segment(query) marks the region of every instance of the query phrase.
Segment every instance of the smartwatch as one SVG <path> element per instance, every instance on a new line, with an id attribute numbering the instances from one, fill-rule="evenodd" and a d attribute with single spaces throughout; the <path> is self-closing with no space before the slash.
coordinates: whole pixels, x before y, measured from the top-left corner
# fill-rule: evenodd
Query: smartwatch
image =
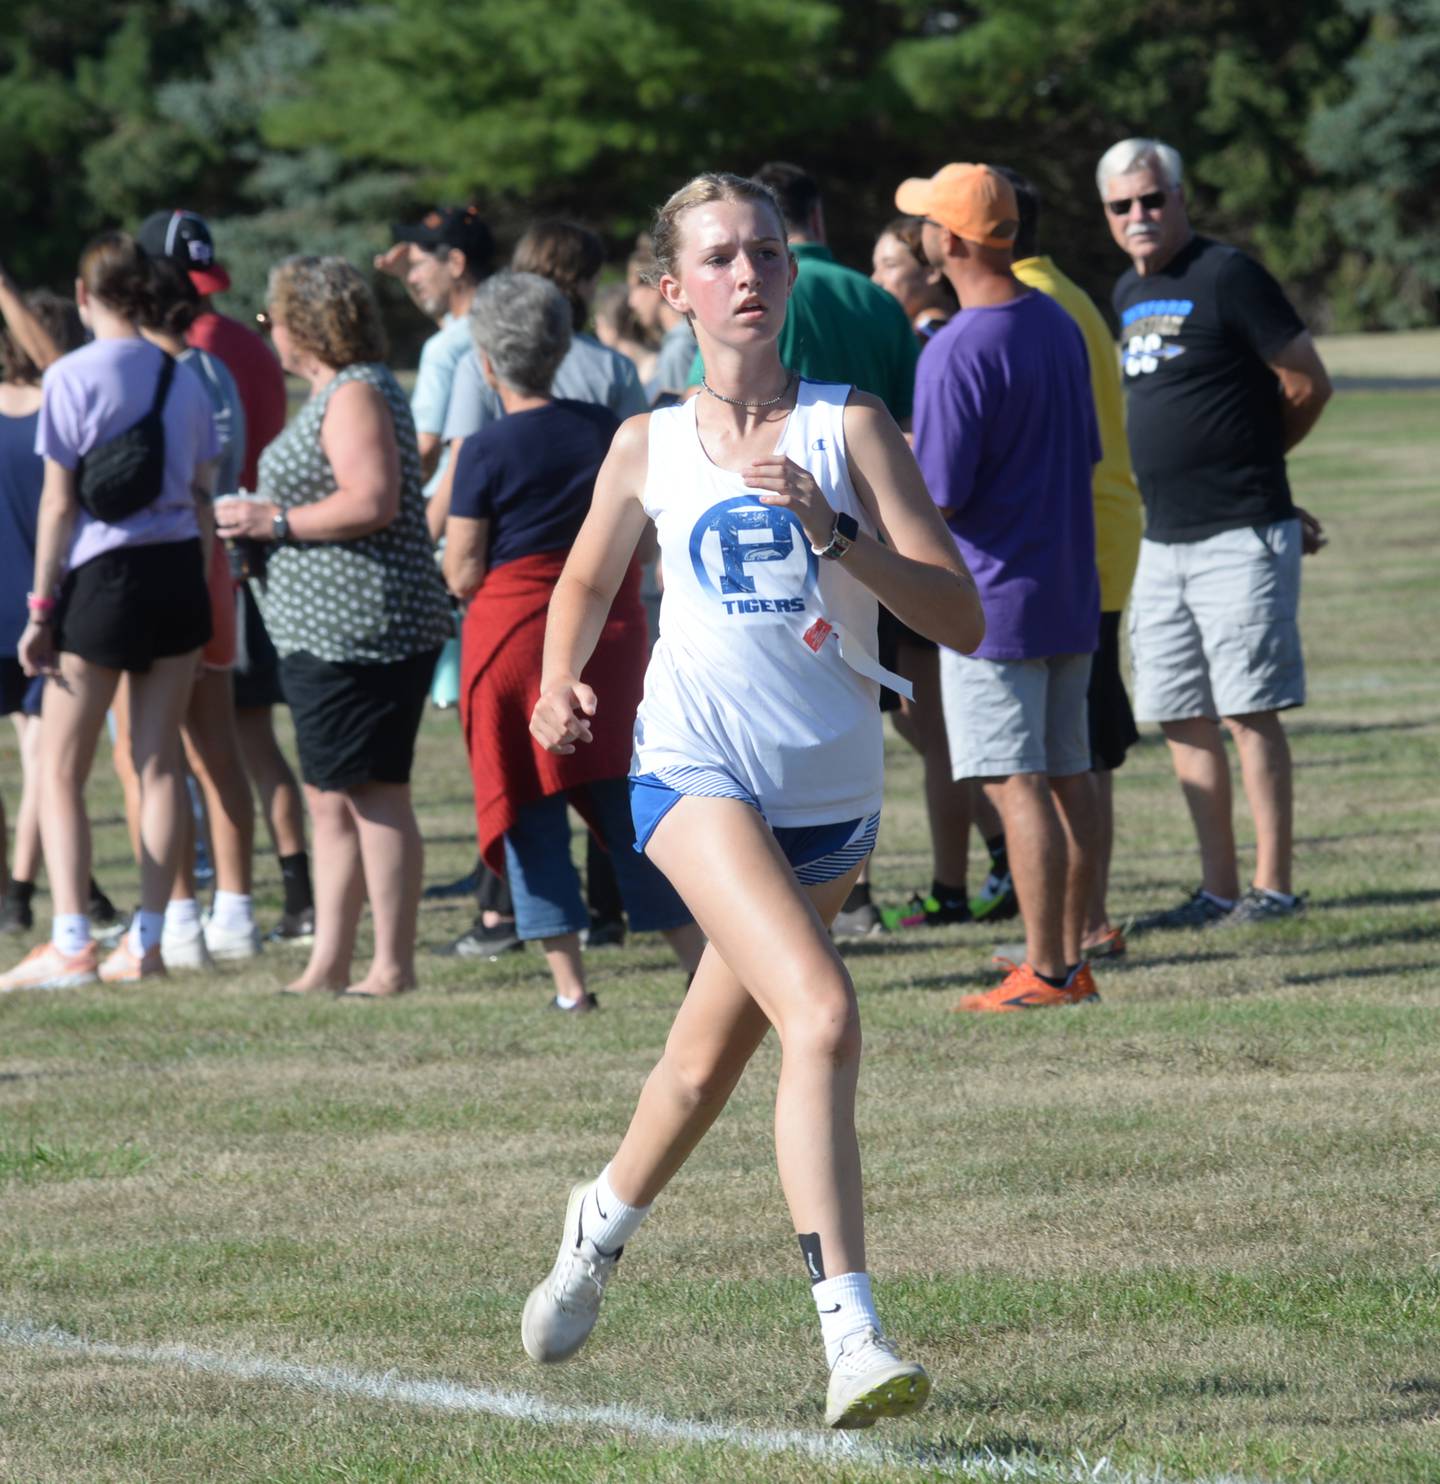
<path id="1" fill-rule="evenodd" d="M 287 543 L 290 539 L 290 532 L 287 512 L 278 509 L 272 520 L 272 536 L 274 541 L 279 544 Z"/>
<path id="2" fill-rule="evenodd" d="M 855 517 L 844 513 L 837 513 L 829 543 L 824 548 L 812 546 L 811 550 L 822 559 L 836 560 L 842 558 L 850 549 L 859 534 L 858 522 Z"/>

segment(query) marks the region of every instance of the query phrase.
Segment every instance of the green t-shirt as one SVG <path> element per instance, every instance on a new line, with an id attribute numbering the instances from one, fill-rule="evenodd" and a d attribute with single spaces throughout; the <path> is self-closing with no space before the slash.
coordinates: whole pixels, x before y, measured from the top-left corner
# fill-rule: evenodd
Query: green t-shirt
<path id="1" fill-rule="evenodd" d="M 837 263 L 826 246 L 802 242 L 791 246 L 798 262 L 798 273 L 777 347 L 784 366 L 810 380 L 849 383 L 881 398 L 898 423 L 911 418 L 918 343 L 900 302 L 861 273 Z M 690 385 L 700 385 L 703 365 L 698 352 L 692 366 Z"/>

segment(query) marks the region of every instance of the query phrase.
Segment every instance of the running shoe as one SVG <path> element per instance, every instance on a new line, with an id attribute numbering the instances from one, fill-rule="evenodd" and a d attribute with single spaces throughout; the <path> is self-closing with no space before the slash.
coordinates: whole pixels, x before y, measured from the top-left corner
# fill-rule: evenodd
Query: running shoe
<path id="1" fill-rule="evenodd" d="M 105 960 L 98 971 L 100 980 L 107 983 L 131 983 L 146 978 L 166 975 L 166 968 L 159 945 L 153 946 L 139 957 L 132 951 L 128 933 Z"/>
<path id="2" fill-rule="evenodd" d="M 992 990 L 963 996 L 952 1009 L 957 1012 L 1013 1012 L 1066 1006 L 1096 1001 L 1100 998 L 1088 965 L 1082 964 L 1064 987 L 1056 987 L 1043 980 L 1028 963 L 1009 964 L 1009 971 L 1002 983 Z"/>
<path id="3" fill-rule="evenodd" d="M 214 967 L 202 924 L 198 921 L 184 925 L 167 922 L 163 929 L 159 951 L 164 964 L 169 970 L 207 970 Z"/>
<path id="4" fill-rule="evenodd" d="M 0 903 L 0 935 L 19 934 L 31 931 L 34 925 L 34 915 L 31 903 L 8 893 Z"/>
<path id="5" fill-rule="evenodd" d="M 517 934 L 513 920 L 487 927 L 477 920 L 472 927 L 448 944 L 432 950 L 438 956 L 450 956 L 496 960 L 505 953 L 523 950 L 524 944 Z"/>
<path id="6" fill-rule="evenodd" d="M 1087 960 L 1123 957 L 1127 952 L 1127 947 L 1123 932 L 1119 927 L 1108 927 L 1097 938 L 1088 943 L 1082 943 L 1082 953 Z"/>
<path id="7" fill-rule="evenodd" d="M 830 929 L 832 938 L 856 938 L 876 935 L 885 931 L 885 925 L 879 910 L 873 901 L 868 901 L 848 911 L 842 910 L 835 917 Z"/>
<path id="8" fill-rule="evenodd" d="M 847 1337 L 830 1372 L 826 1403 L 826 1425 L 838 1429 L 870 1428 L 880 1417 L 901 1417 L 920 1410 L 929 1398 L 930 1380 L 922 1366 L 901 1359 L 892 1343 L 872 1327 Z"/>
<path id="9" fill-rule="evenodd" d="M 571 1187 L 559 1254 L 547 1277 L 529 1294 L 522 1314 L 522 1343 L 530 1358 L 545 1365 L 564 1361 L 580 1349 L 594 1327 L 605 1288 L 624 1248 L 607 1255 L 585 1239 L 582 1224 L 582 1204 L 593 1182 L 583 1182 Z"/>
<path id="10" fill-rule="evenodd" d="M 969 903 L 966 899 L 941 901 L 932 894 L 921 895 L 918 891 L 911 896 L 905 915 L 899 920 L 902 926 L 922 926 L 933 927 L 965 924 L 975 920 Z"/>
<path id="11" fill-rule="evenodd" d="M 217 961 L 238 961 L 251 959 L 259 955 L 263 949 L 258 927 L 252 922 L 245 928 L 224 928 L 212 918 L 205 922 L 203 929 L 203 940 L 211 958 Z"/>
<path id="12" fill-rule="evenodd" d="M 306 946 L 313 943 L 315 926 L 314 909 L 312 905 L 294 913 L 284 913 L 279 923 L 264 936 L 266 942 L 299 946 Z"/>
<path id="13" fill-rule="evenodd" d="M 1273 922 L 1298 916 L 1305 911 L 1305 897 L 1297 895 L 1288 902 L 1279 899 L 1265 891 L 1251 887 L 1243 895 L 1232 910 L 1218 922 L 1217 926 L 1231 927 Z"/>
<path id="14" fill-rule="evenodd" d="M 571 1002 L 562 1001 L 557 994 L 548 1002 L 547 1009 L 568 1014 L 584 1014 L 596 1011 L 600 1008 L 598 998 L 594 993 L 586 991 L 578 1000 Z"/>
<path id="15" fill-rule="evenodd" d="M 63 954 L 53 942 L 47 942 L 32 949 L 21 962 L 0 978 L 0 993 L 22 990 L 47 990 L 73 988 L 93 983 L 97 980 L 98 949 L 93 939 L 74 955 Z"/>
<path id="16" fill-rule="evenodd" d="M 1018 916 L 1019 908 L 1011 873 L 1007 870 L 1003 874 L 989 873 L 983 886 L 978 894 L 970 899 L 969 910 L 974 920 L 999 922 Z"/>
<path id="17" fill-rule="evenodd" d="M 1129 925 L 1132 934 L 1161 930 L 1203 929 L 1212 926 L 1228 916 L 1234 905 L 1227 906 L 1210 895 L 1202 888 L 1197 888 L 1186 900 L 1176 906 L 1140 917 Z"/>

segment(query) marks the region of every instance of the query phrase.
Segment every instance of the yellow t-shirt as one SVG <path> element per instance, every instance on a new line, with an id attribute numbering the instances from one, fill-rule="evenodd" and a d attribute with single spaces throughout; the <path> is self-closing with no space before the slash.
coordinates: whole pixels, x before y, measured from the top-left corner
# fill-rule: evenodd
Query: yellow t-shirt
<path id="1" fill-rule="evenodd" d="M 1118 612 L 1124 608 L 1133 582 L 1143 530 L 1143 510 L 1130 459 L 1125 429 L 1123 398 L 1116 345 L 1100 311 L 1084 291 L 1060 271 L 1046 255 L 1017 260 L 1012 266 L 1016 279 L 1056 300 L 1078 324 L 1086 342 L 1102 450 L 1093 478 L 1093 500 L 1096 531 L 1096 557 L 1100 580 L 1102 612 Z"/>

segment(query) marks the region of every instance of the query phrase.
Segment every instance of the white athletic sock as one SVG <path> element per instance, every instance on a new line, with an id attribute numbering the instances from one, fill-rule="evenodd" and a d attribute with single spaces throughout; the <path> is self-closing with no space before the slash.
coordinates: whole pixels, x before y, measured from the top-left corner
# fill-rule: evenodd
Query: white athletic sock
<path id="1" fill-rule="evenodd" d="M 200 926 L 200 911 L 198 901 L 193 898 L 188 899 L 173 899 L 167 903 L 163 916 L 164 927 L 173 933 L 178 932 L 191 937 Z"/>
<path id="2" fill-rule="evenodd" d="M 874 1305 L 869 1274 L 864 1272 L 850 1272 L 812 1284 L 812 1292 L 820 1319 L 828 1367 L 833 1367 L 845 1338 L 859 1331 L 872 1328 L 883 1333 Z"/>
<path id="3" fill-rule="evenodd" d="M 81 953 L 92 936 L 91 927 L 88 916 L 83 913 L 70 914 L 56 914 L 52 921 L 52 942 L 59 951 L 68 957 Z"/>
<path id="4" fill-rule="evenodd" d="M 605 1254 L 616 1254 L 636 1231 L 649 1213 L 650 1207 L 634 1207 L 623 1202 L 614 1192 L 609 1180 L 608 1164 L 585 1197 L 581 1210 L 581 1226 L 585 1240 Z"/>
<path id="5" fill-rule="evenodd" d="M 240 933 L 248 931 L 254 926 L 251 894 L 234 893 L 217 889 L 214 894 L 211 917 L 211 922 L 221 931 Z"/>
<path id="6" fill-rule="evenodd" d="M 1207 890 L 1202 890 L 1202 895 L 1214 903 L 1227 911 L 1233 908 L 1236 904 L 1235 899 L 1225 898 Z"/>
<path id="7" fill-rule="evenodd" d="M 142 957 L 151 948 L 160 944 L 166 917 L 165 912 L 147 912 L 142 909 L 136 913 L 130 929 L 128 940 L 130 948 L 137 958 Z"/>
<path id="8" fill-rule="evenodd" d="M 1289 894 L 1266 888 L 1257 888 L 1262 894 L 1286 906 L 1292 906 L 1298 898 L 1293 894 Z"/>

